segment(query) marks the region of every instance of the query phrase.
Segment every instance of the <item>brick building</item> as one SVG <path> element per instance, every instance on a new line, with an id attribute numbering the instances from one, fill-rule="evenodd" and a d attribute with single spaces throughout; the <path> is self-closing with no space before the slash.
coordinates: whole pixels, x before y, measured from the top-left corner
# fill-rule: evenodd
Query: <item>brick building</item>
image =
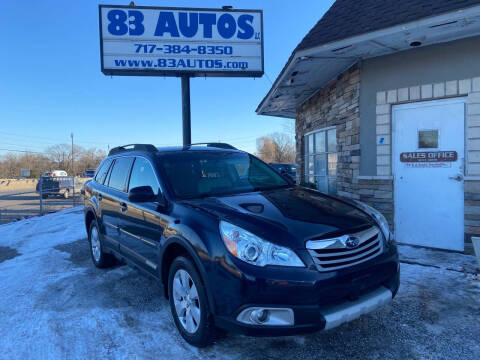
<path id="1" fill-rule="evenodd" d="M 337 0 L 296 48 L 269 92 L 258 107 L 257 114 L 294 118 L 296 122 L 297 173 L 300 181 L 313 184 L 320 190 L 363 201 L 382 211 L 389 221 L 399 242 L 462 251 L 471 251 L 471 236 L 480 236 L 480 0 L 425 0 L 415 1 Z"/>

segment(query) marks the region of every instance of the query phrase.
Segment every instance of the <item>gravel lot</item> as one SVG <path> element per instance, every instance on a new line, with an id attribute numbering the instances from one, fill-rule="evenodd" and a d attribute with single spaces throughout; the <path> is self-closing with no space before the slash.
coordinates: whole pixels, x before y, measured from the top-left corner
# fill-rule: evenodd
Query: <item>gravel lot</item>
<path id="1" fill-rule="evenodd" d="M 199 350 L 187 345 L 178 334 L 171 318 L 168 304 L 153 281 L 125 266 L 104 270 L 94 268 L 90 259 L 81 209 L 75 208 L 57 213 L 0 226 L 0 359 L 94 359 L 98 358 L 181 359 L 425 359 L 480 359 L 480 283 L 474 257 L 433 251 L 419 251 L 420 256 L 427 256 L 431 260 L 423 262 L 410 247 L 404 247 L 409 263 L 402 263 L 402 281 L 400 291 L 391 305 L 330 331 L 304 336 L 277 338 L 252 338 L 229 334 L 211 347 Z M 432 254 L 437 254 L 442 260 L 441 266 L 431 266 Z M 459 260 L 467 266 L 459 268 Z"/>

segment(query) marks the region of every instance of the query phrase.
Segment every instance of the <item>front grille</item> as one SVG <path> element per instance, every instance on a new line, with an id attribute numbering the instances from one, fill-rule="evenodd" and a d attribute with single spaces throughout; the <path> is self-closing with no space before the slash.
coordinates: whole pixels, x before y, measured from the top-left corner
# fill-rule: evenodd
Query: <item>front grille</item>
<path id="1" fill-rule="evenodd" d="M 319 271 L 331 271 L 355 265 L 369 260 L 377 256 L 382 252 L 383 246 L 382 236 L 380 230 L 376 227 L 371 227 L 366 230 L 351 234 L 344 235 L 337 237 L 318 240 L 311 240 L 307 242 L 306 246 L 316 265 Z M 357 246 L 353 248 L 349 248 L 346 244 L 349 237 L 357 238 L 358 242 Z"/>

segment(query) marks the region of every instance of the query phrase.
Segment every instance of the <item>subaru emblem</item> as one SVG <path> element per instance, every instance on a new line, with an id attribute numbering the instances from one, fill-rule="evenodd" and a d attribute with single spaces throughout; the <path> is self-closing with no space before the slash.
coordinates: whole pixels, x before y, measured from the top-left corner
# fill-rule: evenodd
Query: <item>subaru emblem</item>
<path id="1" fill-rule="evenodd" d="M 345 242 L 345 246 L 350 249 L 352 249 L 358 247 L 359 243 L 360 243 L 360 239 L 357 237 L 352 236 L 348 236 L 348 237 Z"/>

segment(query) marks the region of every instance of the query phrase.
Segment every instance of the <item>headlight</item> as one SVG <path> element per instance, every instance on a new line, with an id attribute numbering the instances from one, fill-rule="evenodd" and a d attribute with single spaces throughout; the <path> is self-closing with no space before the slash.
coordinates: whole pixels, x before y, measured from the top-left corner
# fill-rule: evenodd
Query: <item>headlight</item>
<path id="1" fill-rule="evenodd" d="M 303 267 L 305 266 L 299 257 L 290 249 L 276 245 L 264 240 L 249 232 L 239 227 L 224 221 L 221 221 L 219 226 L 222 239 L 230 253 L 239 259 L 253 265 L 259 266 L 274 265 L 280 266 Z"/>
<path id="2" fill-rule="evenodd" d="M 358 206 L 360 208 L 374 218 L 381 229 L 386 241 L 388 242 L 392 240 L 393 238 L 389 229 L 389 225 L 388 222 L 384 216 L 384 215 L 375 209 L 364 203 L 363 202 L 355 201 L 355 202 Z"/>

